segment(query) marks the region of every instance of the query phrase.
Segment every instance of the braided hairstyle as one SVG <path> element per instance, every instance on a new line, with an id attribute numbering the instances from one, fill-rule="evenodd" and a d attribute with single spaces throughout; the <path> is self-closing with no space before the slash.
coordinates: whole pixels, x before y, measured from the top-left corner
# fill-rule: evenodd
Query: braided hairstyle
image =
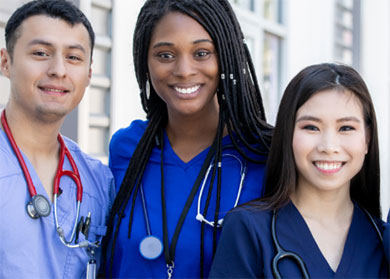
<path id="1" fill-rule="evenodd" d="M 109 239 L 111 244 L 109 270 L 110 274 L 113 262 L 113 253 L 123 213 L 131 197 L 131 208 L 128 232 L 128 237 L 130 237 L 135 201 L 149 157 L 168 121 L 167 105 L 157 94 L 152 86 L 150 86 L 150 97 L 147 96 L 146 91 L 148 76 L 148 49 L 154 28 L 163 17 L 170 12 L 180 12 L 194 19 L 208 32 L 212 39 L 218 55 L 220 78 L 217 94 L 218 101 L 220 108 L 217 132 L 214 142 L 215 147 L 214 165 L 221 160 L 223 130 L 226 125 L 233 144 L 243 157 L 253 162 L 262 163 L 244 152 L 243 146 L 255 155 L 267 155 L 272 134 L 272 128 L 266 121 L 262 99 L 253 64 L 238 21 L 228 0 L 147 0 L 140 11 L 134 33 L 133 43 L 133 53 L 136 77 L 140 88 L 140 95 L 143 108 L 147 115 L 148 125 L 133 154 L 113 206 L 108 223 L 107 236 L 103 245 L 103 256 L 107 253 Z M 216 210 L 214 216 L 214 222 L 216 225 L 218 217 L 221 182 L 221 168 L 213 168 L 211 184 L 217 179 L 217 193 Z M 201 259 L 200 274 L 203 275 L 204 236 L 204 223 L 201 225 Z M 213 252 L 215 252 L 216 244 L 217 227 L 215 225 L 213 237 Z M 206 214 L 210 202 L 211 188 L 206 199 L 206 206 L 203 213 Z"/>

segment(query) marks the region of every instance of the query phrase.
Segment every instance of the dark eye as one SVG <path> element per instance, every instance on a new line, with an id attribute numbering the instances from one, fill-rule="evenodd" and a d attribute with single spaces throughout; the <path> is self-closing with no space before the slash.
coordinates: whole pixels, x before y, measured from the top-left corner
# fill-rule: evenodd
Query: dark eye
<path id="1" fill-rule="evenodd" d="M 33 54 L 33 55 L 43 57 L 50 56 L 48 54 L 42 51 L 35 51 Z"/>
<path id="2" fill-rule="evenodd" d="M 355 128 L 351 126 L 341 126 L 339 130 L 343 132 L 351 131 L 355 130 Z"/>
<path id="3" fill-rule="evenodd" d="M 81 61 L 82 59 L 80 57 L 72 55 L 71 54 L 68 58 L 68 59 L 76 61 Z"/>
<path id="4" fill-rule="evenodd" d="M 165 53 L 160 53 L 157 55 L 159 58 L 166 59 L 172 59 L 173 57 L 174 56 L 170 53 L 169 53 L 163 52 Z"/>
<path id="5" fill-rule="evenodd" d="M 303 128 L 303 129 L 311 131 L 319 131 L 319 130 L 316 126 L 312 125 L 305 125 Z"/>
<path id="6" fill-rule="evenodd" d="M 205 57 L 209 55 L 211 53 L 208 51 L 203 50 L 201 51 L 196 52 L 195 56 L 198 57 Z"/>

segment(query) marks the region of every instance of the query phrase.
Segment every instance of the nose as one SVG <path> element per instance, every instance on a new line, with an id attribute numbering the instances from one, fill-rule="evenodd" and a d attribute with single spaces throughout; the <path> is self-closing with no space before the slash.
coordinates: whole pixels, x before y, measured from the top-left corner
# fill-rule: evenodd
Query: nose
<path id="1" fill-rule="evenodd" d="M 336 132 L 330 131 L 326 131 L 321 134 L 320 137 L 317 147 L 317 149 L 320 153 L 324 153 L 329 154 L 338 153 L 340 150 L 340 141 L 339 137 Z"/>
<path id="2" fill-rule="evenodd" d="M 48 71 L 48 75 L 52 77 L 55 77 L 60 78 L 66 76 L 66 64 L 65 58 L 58 56 L 54 56 L 50 61 Z"/>
<path id="3" fill-rule="evenodd" d="M 197 71 L 196 67 L 195 62 L 192 57 L 185 56 L 181 56 L 177 58 L 177 59 L 173 73 L 174 75 L 179 77 L 184 78 L 194 75 Z"/>

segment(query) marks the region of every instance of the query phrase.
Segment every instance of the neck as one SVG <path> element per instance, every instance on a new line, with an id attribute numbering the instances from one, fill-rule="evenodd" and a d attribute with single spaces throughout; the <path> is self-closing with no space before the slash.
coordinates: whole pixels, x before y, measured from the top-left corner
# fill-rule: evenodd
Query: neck
<path id="1" fill-rule="evenodd" d="M 219 108 L 215 106 L 215 108 L 199 114 L 188 116 L 168 114 L 169 119 L 166 130 L 171 145 L 175 152 L 183 161 L 187 162 L 190 160 L 202 151 L 211 145 L 214 140 L 217 133 L 219 117 Z M 228 133 L 224 130 L 224 136 Z"/>
<path id="2" fill-rule="evenodd" d="M 58 144 L 57 137 L 62 123 L 44 123 L 35 119 L 31 119 L 31 116 L 25 115 L 7 107 L 6 114 L 8 126 L 16 143 L 20 150 L 24 152 L 32 161 L 42 156 L 57 156 L 58 152 Z"/>
<path id="3" fill-rule="evenodd" d="M 326 221 L 329 220 L 345 222 L 345 219 L 349 219 L 352 217 L 353 209 L 353 204 L 350 197 L 349 187 L 342 187 L 336 190 L 326 191 L 319 191 L 316 189 L 301 187 L 298 186 L 295 192 L 291 195 L 291 199 L 302 215 L 306 219 L 314 219 Z"/>

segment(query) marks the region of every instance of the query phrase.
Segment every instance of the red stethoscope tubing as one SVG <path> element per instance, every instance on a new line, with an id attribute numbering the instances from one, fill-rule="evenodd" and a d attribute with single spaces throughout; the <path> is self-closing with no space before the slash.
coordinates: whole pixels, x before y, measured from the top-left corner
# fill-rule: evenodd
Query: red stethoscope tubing
<path id="1" fill-rule="evenodd" d="M 82 198 L 83 190 L 79 173 L 78 169 L 73 159 L 60 134 L 58 134 L 57 138 L 60 144 L 60 157 L 58 166 L 54 182 L 53 190 L 53 194 L 58 194 L 59 190 L 59 185 L 61 177 L 65 175 L 69 177 L 75 181 L 77 188 L 77 201 L 81 202 Z M 1 122 L 5 132 L 13 149 L 21 167 L 25 177 L 27 184 L 28 189 L 31 197 L 34 197 L 37 193 L 28 170 L 21 153 L 14 139 L 7 122 L 6 114 L 4 109 L 1 115 Z M 72 167 L 73 171 L 67 170 L 63 170 L 63 164 L 66 155 Z"/>
<path id="2" fill-rule="evenodd" d="M 59 188 L 60 178 L 64 175 L 69 177 L 75 181 L 77 188 L 77 201 L 81 202 L 82 200 L 83 189 L 78 169 L 69 151 L 64 142 L 62 137 L 61 137 L 59 133 L 57 138 L 59 142 L 61 147 L 60 152 L 60 158 L 57 171 L 54 182 L 54 185 L 53 194 L 58 194 L 59 190 Z M 65 157 L 66 156 L 67 157 L 72 167 L 73 171 L 67 170 L 63 170 L 63 165 Z"/>

